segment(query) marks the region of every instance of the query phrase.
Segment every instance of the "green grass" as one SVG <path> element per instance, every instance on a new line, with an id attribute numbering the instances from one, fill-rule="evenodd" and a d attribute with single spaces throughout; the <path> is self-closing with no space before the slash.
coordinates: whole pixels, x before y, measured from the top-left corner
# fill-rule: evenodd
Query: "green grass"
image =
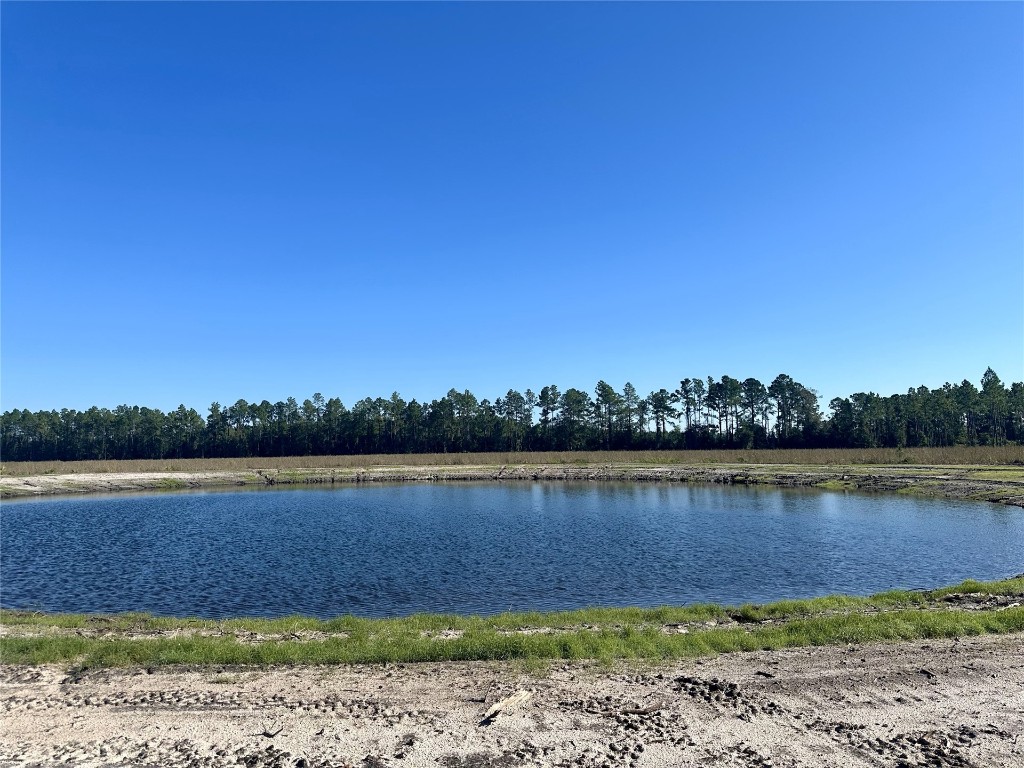
<path id="1" fill-rule="evenodd" d="M 970 477 L 975 479 L 984 480 L 1009 480 L 1024 481 L 1024 469 L 978 469 L 970 471 Z"/>
<path id="2" fill-rule="evenodd" d="M 243 644 L 226 637 L 159 638 L 150 640 L 96 639 L 77 637 L 7 637 L 0 642 L 0 659 L 7 664 L 76 663 L 80 668 L 180 664 L 191 665 L 314 664 L 530 659 L 669 659 L 741 651 L 821 645 L 931 638 L 1024 631 L 1024 606 L 993 612 L 899 610 L 873 615 L 853 614 L 797 619 L 753 629 L 727 628 L 678 635 L 666 634 L 651 626 L 626 626 L 543 635 L 500 635 L 491 630 L 472 630 L 453 640 L 436 641 L 397 628 L 340 639 L 306 642 L 289 641 Z"/>
<path id="3" fill-rule="evenodd" d="M 824 481 L 815 484 L 815 487 L 825 490 L 839 491 L 854 490 L 858 489 L 855 481 L 851 480 L 832 479 Z"/>
<path id="4" fill-rule="evenodd" d="M 890 641 L 1024 631 L 1024 606 L 1008 607 L 998 611 L 962 611 L 933 606 L 944 596 L 958 591 L 1024 598 L 1024 577 L 997 582 L 970 582 L 926 592 L 894 591 L 867 597 L 838 596 L 735 607 L 704 606 L 610 609 L 595 608 L 569 612 L 503 614 L 491 617 L 421 614 L 403 618 L 375 620 L 347 616 L 325 621 L 297 616 L 274 619 L 233 619 L 222 622 L 154 617 L 144 614 L 97 616 L 70 614 L 49 615 L 10 611 L 0 612 L 0 621 L 9 626 L 25 625 L 41 635 L 0 637 L 0 661 L 9 664 L 73 663 L 79 668 L 117 666 L 259 664 L 323 664 L 478 660 L 625 659 L 653 660 L 712 655 L 736 651 L 875 641 Z M 118 636 L 125 632 L 153 632 L 170 629 L 220 631 L 226 635 L 137 638 Z M 695 625 L 686 635 L 661 632 L 663 624 L 693 624 L 733 619 L 742 623 L 713 629 Z M 109 637 L 46 634 L 47 628 L 111 630 Z M 277 637 L 261 642 L 241 643 L 230 633 L 241 631 Z M 308 641 L 290 640 L 291 632 L 347 633 Z M 461 636 L 436 640 L 431 633 L 457 629 Z M 509 631 L 554 628 L 558 632 L 526 634 Z"/>

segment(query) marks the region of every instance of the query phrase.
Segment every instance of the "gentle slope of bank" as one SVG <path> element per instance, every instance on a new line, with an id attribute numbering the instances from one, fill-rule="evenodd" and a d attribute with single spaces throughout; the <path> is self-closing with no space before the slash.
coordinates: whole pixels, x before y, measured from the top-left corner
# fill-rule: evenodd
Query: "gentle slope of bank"
<path id="1" fill-rule="evenodd" d="M 6 664 L 73 663 L 79 668 L 176 664 L 316 664 L 529 659 L 660 659 L 714 655 L 719 653 L 842 643 L 962 636 L 1024 631 L 1024 574 L 1001 582 L 973 582 L 931 591 L 893 591 L 869 597 L 839 596 L 732 608 L 709 605 L 647 609 L 594 609 L 556 613 L 503 614 L 491 617 L 424 615 L 379 620 L 344 617 L 328 621 L 307 618 L 208 620 L 160 618 L 136 614 L 108 616 L 50 615 L 19 611 L 3 611 L 0 656 Z"/>
<path id="2" fill-rule="evenodd" d="M 833 490 L 896 492 L 1024 506 L 1024 467 L 1012 465 L 902 465 L 714 464 L 697 465 L 632 463 L 604 463 L 512 464 L 325 467 L 147 472 L 84 472 L 61 474 L 0 476 L 0 498 L 16 498 L 48 495 L 134 491 L 164 491 L 238 486 L 263 487 L 408 482 L 552 481 L 661 482 L 737 484 L 791 487 L 815 487 Z"/>

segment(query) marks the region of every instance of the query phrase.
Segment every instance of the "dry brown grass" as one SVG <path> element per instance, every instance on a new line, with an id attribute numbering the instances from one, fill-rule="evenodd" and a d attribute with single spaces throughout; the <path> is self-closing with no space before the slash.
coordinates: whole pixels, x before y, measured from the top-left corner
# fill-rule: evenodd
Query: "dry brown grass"
<path id="1" fill-rule="evenodd" d="M 726 450 L 722 451 L 618 451 L 418 454 L 315 456 L 211 459 L 111 460 L 68 462 L 11 462 L 0 465 L 0 474 L 11 477 L 53 474 L 139 472 L 172 472 L 231 471 L 263 469 L 337 468 L 421 466 L 531 465 L 550 464 L 596 465 L 617 464 L 662 465 L 729 464 L 864 465 L 918 465 L 922 466 L 977 465 L 987 466 L 1024 465 L 1024 445 L 994 447 L 973 447 L 961 446 L 937 448 L 879 449 Z"/>

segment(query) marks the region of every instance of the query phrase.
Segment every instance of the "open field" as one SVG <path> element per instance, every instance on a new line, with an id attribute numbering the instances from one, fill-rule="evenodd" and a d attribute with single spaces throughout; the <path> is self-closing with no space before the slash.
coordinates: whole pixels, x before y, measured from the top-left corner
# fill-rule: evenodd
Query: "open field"
<path id="1" fill-rule="evenodd" d="M 704 606 L 643 611 L 634 609 L 480 618 L 425 616 L 383 621 L 289 619 L 206 622 L 134 616 L 49 616 L 4 612 L 0 675 L 0 766 L 68 765 L 325 767 L 444 766 L 451 768 L 513 768 L 517 766 L 815 766 L 1004 766 L 1024 764 L 1024 574 L 1008 581 L 856 598 L 838 597 L 735 608 Z M 367 642 L 382 652 L 357 666 L 324 663 L 354 659 L 333 649 Z M 486 659 L 408 663 L 421 656 L 436 659 Z M 210 653 L 231 646 L 239 653 Z"/>
<path id="2" fill-rule="evenodd" d="M 471 467 L 588 465 L 595 466 L 622 464 L 658 466 L 724 464 L 843 466 L 847 465 L 912 466 L 1004 465 L 1024 467 L 1024 445 L 966 446 L 896 449 L 808 449 L 689 451 L 613 451 L 360 455 L 134 460 L 7 462 L 0 465 L 0 475 L 7 477 L 66 474 L 177 472 L 234 472 L 251 470 L 328 469 L 352 469 L 386 467 Z"/>

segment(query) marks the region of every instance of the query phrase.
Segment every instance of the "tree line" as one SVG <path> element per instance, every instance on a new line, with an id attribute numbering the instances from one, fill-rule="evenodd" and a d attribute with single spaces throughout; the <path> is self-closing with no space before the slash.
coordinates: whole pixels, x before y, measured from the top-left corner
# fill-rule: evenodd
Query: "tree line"
<path id="1" fill-rule="evenodd" d="M 0 456 L 4 461 L 83 460 L 509 451 L 841 447 L 905 447 L 1024 443 L 1024 383 L 1005 386 L 990 367 L 983 375 L 980 388 L 966 380 L 934 389 L 922 387 L 886 397 L 869 392 L 833 399 L 823 414 L 817 393 L 782 373 L 767 386 L 755 378 L 684 378 L 674 390 L 662 388 L 643 397 L 627 382 L 619 392 L 602 379 L 591 392 L 548 384 L 536 392 L 511 390 L 492 401 L 453 389 L 432 402 L 405 401 L 396 391 L 390 398 L 364 398 L 348 408 L 338 399 L 316 394 L 300 403 L 294 398 L 276 402 L 211 404 L 206 417 L 183 405 L 170 412 L 138 406 L 51 411 L 11 410 L 0 415 Z"/>

